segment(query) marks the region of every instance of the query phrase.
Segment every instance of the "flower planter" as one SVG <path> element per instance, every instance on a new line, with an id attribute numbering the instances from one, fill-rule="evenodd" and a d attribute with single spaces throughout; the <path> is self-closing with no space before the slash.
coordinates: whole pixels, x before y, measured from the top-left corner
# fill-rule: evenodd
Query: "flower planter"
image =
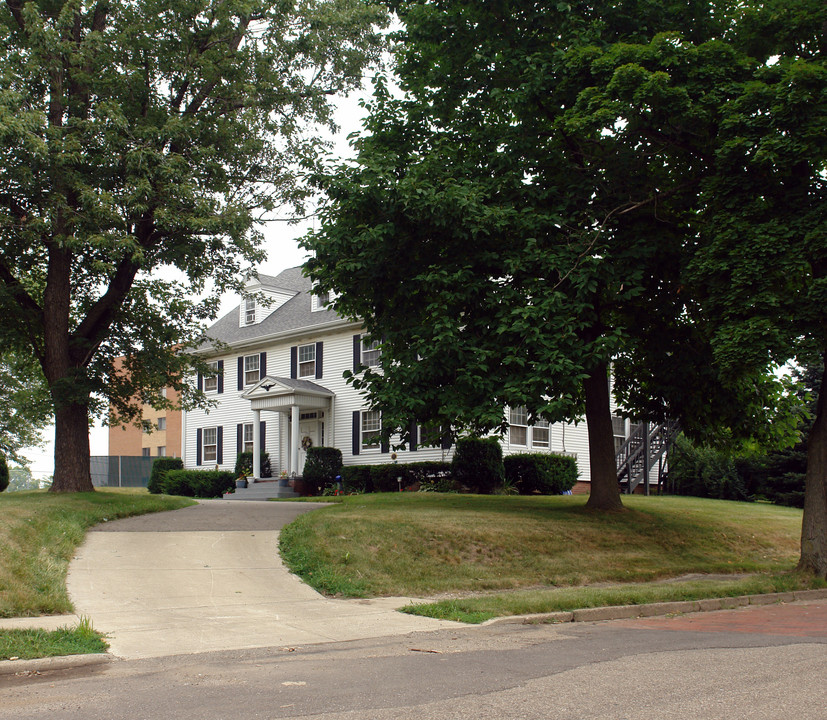
<path id="1" fill-rule="evenodd" d="M 236 481 L 236 488 L 247 488 L 248 486 L 248 482 L 246 478 L 237 478 Z"/>

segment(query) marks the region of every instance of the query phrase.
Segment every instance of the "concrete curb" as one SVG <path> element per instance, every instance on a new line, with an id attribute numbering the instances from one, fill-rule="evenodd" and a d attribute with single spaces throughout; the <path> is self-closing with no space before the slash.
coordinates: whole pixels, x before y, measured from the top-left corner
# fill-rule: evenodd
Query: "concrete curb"
<path id="1" fill-rule="evenodd" d="M 753 605 L 765 605 L 827 598 L 827 588 L 789 592 L 717 598 L 709 598 L 700 600 L 652 603 L 648 604 L 587 608 L 570 611 L 556 612 L 494 618 L 481 625 L 511 624 L 552 624 L 574 622 L 589 622 L 636 618 L 731 609 Z"/>
<path id="2" fill-rule="evenodd" d="M 113 656 L 106 653 L 61 656 L 24 660 L 13 660 L 0 661 L 0 676 L 17 675 L 33 675 L 56 670 L 69 669 L 107 664 L 114 660 Z"/>
<path id="3" fill-rule="evenodd" d="M 754 605 L 766 605 L 776 603 L 822 599 L 827 598 L 827 589 L 816 589 L 781 593 L 705 599 L 692 601 L 666 602 L 637 605 L 616 606 L 578 609 L 578 610 L 496 618 L 486 621 L 483 626 L 499 624 L 550 624 L 574 622 L 594 622 L 682 613 L 714 611 Z M 0 676 L 17 675 L 33 675 L 49 671 L 86 667 L 108 664 L 117 659 L 108 653 L 95 654 L 63 656 L 28 660 L 0 661 Z"/>

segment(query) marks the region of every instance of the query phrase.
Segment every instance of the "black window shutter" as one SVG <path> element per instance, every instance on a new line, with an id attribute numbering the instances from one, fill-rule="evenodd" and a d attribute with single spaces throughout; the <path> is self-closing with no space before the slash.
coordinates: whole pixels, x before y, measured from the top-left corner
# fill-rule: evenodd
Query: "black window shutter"
<path id="1" fill-rule="evenodd" d="M 353 372 L 357 374 L 360 370 L 361 362 L 361 335 L 358 334 L 353 336 Z"/>
<path id="2" fill-rule="evenodd" d="M 197 390 L 202 392 L 203 388 L 203 377 L 201 372 L 199 372 L 197 376 Z"/>
<path id="3" fill-rule="evenodd" d="M 441 445 L 441 450 L 449 450 L 452 446 L 452 440 L 449 432 L 446 431 L 442 436 Z"/>
<path id="4" fill-rule="evenodd" d="M 242 355 L 238 359 L 238 391 L 243 390 L 244 386 L 244 359 Z"/>
<path id="5" fill-rule="evenodd" d="M 291 346 L 291 373 L 290 377 L 293 379 L 298 379 L 298 346 Z"/>
<path id="6" fill-rule="evenodd" d="M 417 433 L 418 427 L 415 419 L 410 422 L 409 433 L 410 433 L 409 448 L 410 451 L 417 451 L 418 445 L 418 440 Z"/>
<path id="7" fill-rule="evenodd" d="M 239 423 L 237 426 L 237 455 L 242 453 L 244 448 L 243 441 L 243 423 Z"/>
<path id="8" fill-rule="evenodd" d="M 202 429 L 196 429 L 196 465 L 200 466 L 202 461 Z"/>
<path id="9" fill-rule="evenodd" d="M 323 342 L 317 342 L 316 345 L 315 370 L 315 378 L 320 380 L 323 376 Z"/>
<path id="10" fill-rule="evenodd" d="M 224 361 L 220 359 L 217 364 L 218 373 L 217 382 L 217 391 L 219 394 L 224 392 L 224 380 L 223 375 Z"/>
<path id="11" fill-rule="evenodd" d="M 388 453 L 390 452 L 390 448 L 389 441 L 384 439 L 381 440 L 380 448 L 380 452 L 383 453 Z"/>
<path id="12" fill-rule="evenodd" d="M 263 379 L 267 373 L 267 356 L 266 352 L 260 352 L 260 370 L 259 379 Z"/>
<path id="13" fill-rule="evenodd" d="M 265 452 L 266 425 L 266 421 L 260 421 L 259 425 L 260 439 L 260 452 Z"/>
<path id="14" fill-rule="evenodd" d="M 218 465 L 223 464 L 223 427 L 218 425 L 217 430 L 217 457 L 216 459 Z"/>
<path id="15" fill-rule="evenodd" d="M 352 420 L 352 451 L 353 455 L 359 455 L 360 451 L 360 429 L 361 415 L 360 411 L 353 411 Z"/>

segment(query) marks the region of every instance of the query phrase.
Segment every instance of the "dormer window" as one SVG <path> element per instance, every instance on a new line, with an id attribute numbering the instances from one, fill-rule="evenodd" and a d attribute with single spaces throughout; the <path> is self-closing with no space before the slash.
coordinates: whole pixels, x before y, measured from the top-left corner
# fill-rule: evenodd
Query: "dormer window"
<path id="1" fill-rule="evenodd" d="M 245 300 L 245 324 L 248 325 L 254 324 L 256 320 L 256 302 L 254 297 L 247 297 Z"/>
<path id="2" fill-rule="evenodd" d="M 318 311 L 325 310 L 328 303 L 334 299 L 335 294 L 330 291 L 325 291 L 320 289 L 317 284 L 314 284 L 311 294 L 311 311 Z"/>

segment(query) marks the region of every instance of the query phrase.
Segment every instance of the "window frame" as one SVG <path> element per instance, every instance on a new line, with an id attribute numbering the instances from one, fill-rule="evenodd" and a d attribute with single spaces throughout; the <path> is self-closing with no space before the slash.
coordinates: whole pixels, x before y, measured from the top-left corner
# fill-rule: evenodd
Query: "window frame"
<path id="1" fill-rule="evenodd" d="M 316 342 L 297 346 L 297 379 L 315 378 L 316 374 L 316 364 L 317 360 Z M 303 350 L 308 352 L 308 348 L 312 355 L 312 359 L 302 359 Z"/>
<path id="2" fill-rule="evenodd" d="M 519 407 L 509 408 L 509 444 L 516 445 L 523 447 L 528 447 L 528 414 L 525 406 L 517 406 Z M 522 441 L 518 438 L 522 435 Z"/>
<path id="3" fill-rule="evenodd" d="M 360 449 L 363 451 L 368 450 L 381 449 L 381 411 L 361 411 L 360 420 Z"/>
<path id="4" fill-rule="evenodd" d="M 375 339 L 370 339 L 369 336 L 362 336 L 360 339 L 360 362 L 363 367 L 379 367 L 381 358 L 381 350 L 379 341 Z"/>
<path id="5" fill-rule="evenodd" d="M 550 448 L 551 438 L 551 427 L 549 421 L 542 418 L 537 418 L 531 428 L 531 441 L 532 447 L 543 448 L 547 449 Z M 538 430 L 540 434 L 545 433 L 545 440 L 538 441 L 537 436 Z"/>
<path id="6" fill-rule="evenodd" d="M 261 380 L 261 358 L 260 354 L 244 355 L 243 358 L 244 384 L 245 387 L 254 385 Z M 248 367 L 252 360 L 255 364 L 255 368 Z M 255 373 L 255 378 L 251 379 L 252 373 Z"/>
<path id="7" fill-rule="evenodd" d="M 211 370 L 214 370 L 214 373 L 206 374 L 203 377 L 203 392 L 218 392 L 218 374 L 219 370 L 218 365 L 218 360 L 208 362 L 207 364 Z"/>
<path id="8" fill-rule="evenodd" d="M 251 325 L 256 323 L 256 302 L 255 298 L 251 296 L 247 296 L 245 299 L 245 306 L 244 311 L 245 325 Z"/>
<path id="9" fill-rule="evenodd" d="M 242 427 L 242 452 L 253 452 L 255 425 L 254 423 L 244 423 Z M 248 433 L 250 438 L 248 440 Z M 249 434 L 248 432 L 249 427 Z"/>
<path id="10" fill-rule="evenodd" d="M 157 457 L 166 457 L 166 446 L 157 446 Z"/>
<path id="11" fill-rule="evenodd" d="M 166 416 L 162 416 L 157 418 L 156 423 L 156 429 L 159 431 L 165 431 L 167 428 L 166 420 L 167 420 Z"/>
<path id="12" fill-rule="evenodd" d="M 217 463 L 218 440 L 218 430 L 217 425 L 213 427 L 203 428 L 202 433 L 202 464 L 213 464 Z M 208 442 L 209 433 L 213 435 L 213 442 Z M 212 448 L 212 452 L 208 453 L 208 448 Z"/>

